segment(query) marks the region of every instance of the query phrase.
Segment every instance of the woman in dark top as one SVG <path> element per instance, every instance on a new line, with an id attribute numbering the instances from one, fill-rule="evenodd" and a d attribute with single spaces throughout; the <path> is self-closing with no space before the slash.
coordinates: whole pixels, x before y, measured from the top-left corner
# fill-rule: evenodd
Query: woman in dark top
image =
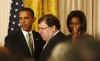
<path id="1" fill-rule="evenodd" d="M 78 40 L 79 39 L 80 41 L 81 37 L 83 40 L 83 38 L 88 39 L 86 38 L 91 39 L 93 37 L 87 34 L 86 33 L 87 28 L 86 17 L 84 13 L 84 12 L 77 10 L 75 10 L 73 11 L 68 15 L 67 22 L 67 26 L 70 33 L 71 33 L 68 37 L 73 40 Z"/>

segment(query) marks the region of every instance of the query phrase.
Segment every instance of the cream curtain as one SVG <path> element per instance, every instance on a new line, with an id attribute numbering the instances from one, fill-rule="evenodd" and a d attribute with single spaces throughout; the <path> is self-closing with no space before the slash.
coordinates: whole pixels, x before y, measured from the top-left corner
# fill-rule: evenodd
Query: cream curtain
<path id="1" fill-rule="evenodd" d="M 7 34 L 8 30 L 9 19 L 10 7 L 11 0 L 2 0 L 2 2 L 0 2 L 0 47 L 3 46 L 4 46 L 4 40 Z"/>

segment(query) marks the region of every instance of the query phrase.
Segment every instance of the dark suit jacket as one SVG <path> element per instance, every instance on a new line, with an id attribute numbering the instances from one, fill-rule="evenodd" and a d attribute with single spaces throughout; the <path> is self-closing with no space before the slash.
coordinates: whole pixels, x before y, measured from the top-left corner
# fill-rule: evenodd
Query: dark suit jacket
<path id="1" fill-rule="evenodd" d="M 54 47 L 59 43 L 67 40 L 67 36 L 65 36 L 62 32 L 58 32 L 55 36 L 50 39 L 47 45 L 42 51 L 38 59 L 40 59 L 37 61 L 47 61 L 47 60 L 51 53 Z"/>
<path id="2" fill-rule="evenodd" d="M 20 29 L 18 30 L 13 32 L 9 32 L 9 33 L 5 40 L 5 47 L 8 47 L 14 55 L 20 56 L 23 57 L 32 57 L 29 51 L 29 49 L 24 36 L 21 30 Z M 35 52 L 34 57 L 37 58 L 41 51 L 44 44 L 43 40 L 42 39 L 39 34 L 40 33 L 38 33 L 34 31 L 32 31 L 34 40 L 35 48 Z"/>

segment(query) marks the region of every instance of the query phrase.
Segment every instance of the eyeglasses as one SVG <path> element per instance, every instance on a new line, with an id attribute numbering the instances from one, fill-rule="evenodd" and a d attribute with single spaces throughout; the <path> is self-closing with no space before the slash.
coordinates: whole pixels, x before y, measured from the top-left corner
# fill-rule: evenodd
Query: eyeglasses
<path id="1" fill-rule="evenodd" d="M 39 29 L 43 30 L 48 28 L 50 27 L 39 27 Z"/>

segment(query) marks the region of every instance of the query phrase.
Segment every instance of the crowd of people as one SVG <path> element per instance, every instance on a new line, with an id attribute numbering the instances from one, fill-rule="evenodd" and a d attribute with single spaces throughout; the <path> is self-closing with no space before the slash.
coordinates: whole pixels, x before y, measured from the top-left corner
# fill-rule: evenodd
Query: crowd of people
<path id="1" fill-rule="evenodd" d="M 57 17 L 52 14 L 47 14 L 39 18 L 38 22 L 39 26 L 38 25 L 39 31 L 40 32 L 36 32 L 32 30 L 32 25 L 36 19 L 34 15 L 34 13 L 32 9 L 28 8 L 23 8 L 19 10 L 17 14 L 18 16 L 20 26 L 19 26 L 18 30 L 9 32 L 7 36 L 5 38 L 5 44 L 4 48 L 0 48 L 0 57 L 1 55 L 0 61 L 2 60 L 3 61 L 99 61 L 100 53 L 99 54 L 100 48 L 100 43 L 95 40 L 92 35 L 90 35 L 86 33 L 87 29 L 87 20 L 85 15 L 84 12 L 83 12 L 79 10 L 74 10 L 68 14 L 70 15 L 67 16 L 66 25 L 66 29 L 67 27 L 70 33 L 69 35 L 65 35 L 61 30 L 60 27 L 61 29 L 60 21 Z"/>

